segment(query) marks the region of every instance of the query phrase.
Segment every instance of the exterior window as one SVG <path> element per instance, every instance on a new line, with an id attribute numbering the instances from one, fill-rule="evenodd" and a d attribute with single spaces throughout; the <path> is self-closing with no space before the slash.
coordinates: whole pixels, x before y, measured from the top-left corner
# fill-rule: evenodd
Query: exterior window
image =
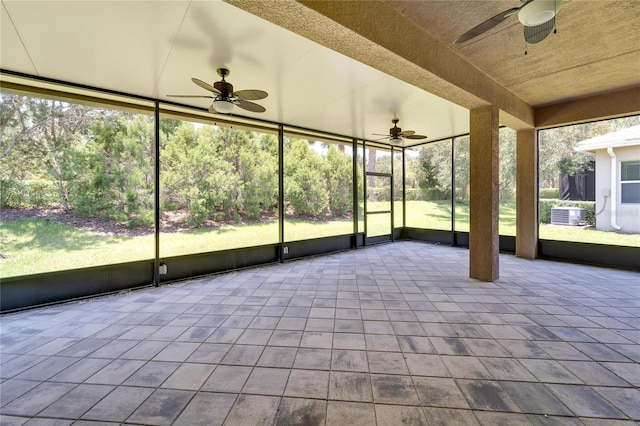
<path id="1" fill-rule="evenodd" d="M 634 161 L 621 162 L 621 203 L 626 204 L 636 204 L 640 203 L 640 160 Z"/>

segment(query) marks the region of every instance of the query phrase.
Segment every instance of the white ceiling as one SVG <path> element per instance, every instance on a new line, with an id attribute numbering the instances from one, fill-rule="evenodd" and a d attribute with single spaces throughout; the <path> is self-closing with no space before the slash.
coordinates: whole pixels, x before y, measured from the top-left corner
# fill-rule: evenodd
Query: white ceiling
<path id="1" fill-rule="evenodd" d="M 468 132 L 469 126 L 468 110 L 326 48 L 300 36 L 220 1 L 18 1 L 2 0 L 0 65 L 2 69 L 159 99 L 177 101 L 167 94 L 207 95 L 205 91 L 191 82 L 191 76 L 212 83 L 219 79 L 215 69 L 224 66 L 231 70 L 229 80 L 236 89 L 260 89 L 268 92 L 270 97 L 257 102 L 266 107 L 267 112 L 260 114 L 239 110 L 243 116 L 261 118 L 271 121 L 365 139 L 375 139 L 374 133 L 386 133 L 391 126 L 391 118 L 398 116 L 402 129 L 411 129 L 434 140 Z M 211 103 L 206 99 L 179 99 L 182 103 L 205 108 Z"/>

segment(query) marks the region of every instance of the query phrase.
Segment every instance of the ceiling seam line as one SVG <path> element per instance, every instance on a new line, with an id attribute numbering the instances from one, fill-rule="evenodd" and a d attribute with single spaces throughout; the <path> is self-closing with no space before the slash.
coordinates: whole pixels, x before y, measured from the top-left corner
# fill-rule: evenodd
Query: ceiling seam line
<path id="1" fill-rule="evenodd" d="M 632 54 L 637 52 L 637 50 L 632 50 L 627 52 L 612 56 L 602 59 L 596 60 L 582 64 L 573 66 L 551 73 L 539 76 L 532 80 L 530 79 L 526 79 L 504 86 L 507 87 L 512 87 L 524 83 L 550 77 L 551 76 L 568 71 L 595 64 L 608 60 L 619 58 L 627 55 Z"/>
<path id="2" fill-rule="evenodd" d="M 6 13 L 13 27 L 28 58 L 37 76 L 41 77 L 37 67 L 36 67 L 35 63 L 28 50 L 25 43 L 20 34 L 12 18 L 11 14 L 8 10 L 4 1 L 2 1 L 2 6 Z"/>
<path id="3" fill-rule="evenodd" d="M 192 4 L 192 0 L 190 0 L 186 8 L 177 31 L 171 43 L 171 46 L 162 66 L 161 70 L 156 81 L 154 85 L 153 93 L 155 94 L 155 97 L 159 97 L 160 95 L 158 91 L 159 85 L 163 75 L 165 69 L 169 59 L 174 49 L 175 43 L 182 28 L 188 12 Z"/>

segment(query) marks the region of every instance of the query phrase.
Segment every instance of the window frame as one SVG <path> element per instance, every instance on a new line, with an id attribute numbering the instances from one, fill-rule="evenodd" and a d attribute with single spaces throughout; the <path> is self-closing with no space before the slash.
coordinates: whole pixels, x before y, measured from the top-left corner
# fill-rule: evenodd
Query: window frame
<path id="1" fill-rule="evenodd" d="M 623 189 L 623 185 L 630 184 L 635 184 L 640 185 L 640 175 L 637 179 L 623 180 L 623 165 L 631 163 L 636 163 L 640 169 L 640 160 L 626 160 L 624 161 L 620 161 L 620 168 L 619 191 L 619 195 L 620 193 L 619 202 L 622 205 L 640 205 L 640 201 L 630 202 L 626 202 L 623 198 L 624 193 L 622 189 Z"/>

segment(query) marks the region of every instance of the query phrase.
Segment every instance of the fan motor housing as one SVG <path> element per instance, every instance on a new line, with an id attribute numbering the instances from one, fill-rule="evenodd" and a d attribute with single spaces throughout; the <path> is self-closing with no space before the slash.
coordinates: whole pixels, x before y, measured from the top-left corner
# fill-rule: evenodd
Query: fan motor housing
<path id="1" fill-rule="evenodd" d="M 224 95 L 231 95 L 233 92 L 233 85 L 223 80 L 224 81 L 219 81 L 214 83 L 214 88 L 218 90 Z"/>

